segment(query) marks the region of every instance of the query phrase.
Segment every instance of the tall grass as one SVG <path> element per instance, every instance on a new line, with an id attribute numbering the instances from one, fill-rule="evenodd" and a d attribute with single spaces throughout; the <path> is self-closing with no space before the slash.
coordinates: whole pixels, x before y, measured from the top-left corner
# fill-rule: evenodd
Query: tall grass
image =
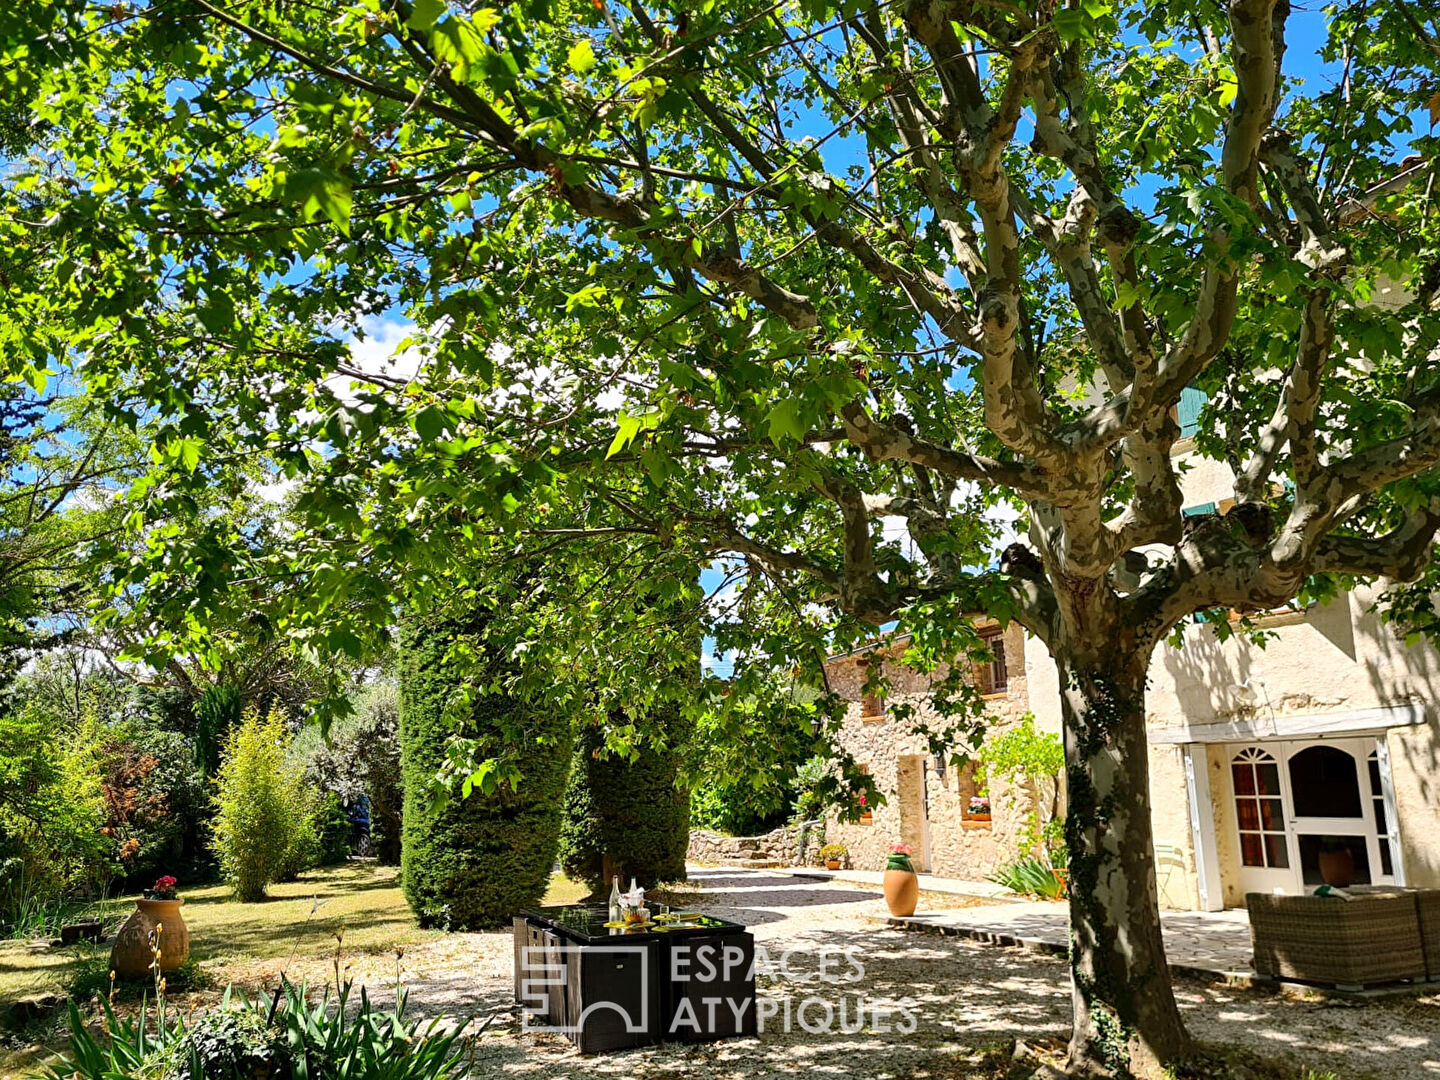
<path id="1" fill-rule="evenodd" d="M 22 871 L 0 884 L 0 940 L 11 940 L 58 936 L 62 925 L 98 916 L 100 908 L 94 901 L 75 901 L 56 896 L 32 875 Z"/>

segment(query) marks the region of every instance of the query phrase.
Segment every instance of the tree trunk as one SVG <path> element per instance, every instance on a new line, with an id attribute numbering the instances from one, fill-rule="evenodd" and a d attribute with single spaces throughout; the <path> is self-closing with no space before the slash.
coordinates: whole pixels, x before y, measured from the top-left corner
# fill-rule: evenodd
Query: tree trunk
<path id="1" fill-rule="evenodd" d="M 1068 799 L 1065 835 L 1068 848 L 1074 1026 L 1070 1049 L 1071 1064 L 1077 1071 L 1110 1070 L 1121 1076 L 1160 1077 L 1165 1066 L 1189 1056 L 1190 1042 L 1176 1004 L 1161 935 L 1153 853 L 1144 706 L 1145 673 L 1149 650 L 1114 648 L 1110 655 L 1086 661 L 1059 655 Z"/>

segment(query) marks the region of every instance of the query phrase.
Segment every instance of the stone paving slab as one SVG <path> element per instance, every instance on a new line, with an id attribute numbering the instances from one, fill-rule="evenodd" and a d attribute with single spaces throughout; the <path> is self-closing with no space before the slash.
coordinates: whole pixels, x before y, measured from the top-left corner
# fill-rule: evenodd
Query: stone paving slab
<path id="1" fill-rule="evenodd" d="M 1257 982 L 1252 966 L 1252 947 L 1247 913 L 1239 909 L 1216 912 L 1162 912 L 1162 924 L 1167 956 L 1172 972 L 1198 979 L 1247 986 Z M 1069 930 L 1067 905 L 1053 902 L 1019 902 L 921 913 L 905 918 L 888 917 L 888 924 L 908 930 L 923 930 L 997 944 L 1012 945 L 1062 955 L 1067 953 Z"/>

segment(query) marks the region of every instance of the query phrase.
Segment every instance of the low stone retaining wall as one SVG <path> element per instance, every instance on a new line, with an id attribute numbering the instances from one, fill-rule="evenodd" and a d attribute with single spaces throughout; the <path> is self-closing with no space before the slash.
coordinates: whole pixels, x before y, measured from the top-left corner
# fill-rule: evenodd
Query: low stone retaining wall
<path id="1" fill-rule="evenodd" d="M 797 826 L 786 826 L 758 836 L 734 837 L 703 829 L 690 830 L 687 859 L 698 863 L 740 865 L 819 866 L 817 850 L 825 841 L 825 823 L 816 821 Z M 801 833 L 804 840 L 803 859 L 800 852 Z"/>

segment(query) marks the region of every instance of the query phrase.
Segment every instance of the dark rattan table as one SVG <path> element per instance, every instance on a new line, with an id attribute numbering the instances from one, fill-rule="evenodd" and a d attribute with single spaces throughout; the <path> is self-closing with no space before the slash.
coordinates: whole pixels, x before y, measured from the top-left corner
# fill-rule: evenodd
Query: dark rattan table
<path id="1" fill-rule="evenodd" d="M 651 923 L 635 929 L 608 929 L 605 906 L 569 905 L 526 909 L 514 918 L 515 1000 L 523 1006 L 529 1028 L 562 1032 L 586 1053 L 674 1041 L 704 1041 L 756 1033 L 754 938 L 742 924 L 702 914 L 696 921 L 676 924 Z M 648 904 L 652 917 L 659 914 L 658 905 Z"/>

